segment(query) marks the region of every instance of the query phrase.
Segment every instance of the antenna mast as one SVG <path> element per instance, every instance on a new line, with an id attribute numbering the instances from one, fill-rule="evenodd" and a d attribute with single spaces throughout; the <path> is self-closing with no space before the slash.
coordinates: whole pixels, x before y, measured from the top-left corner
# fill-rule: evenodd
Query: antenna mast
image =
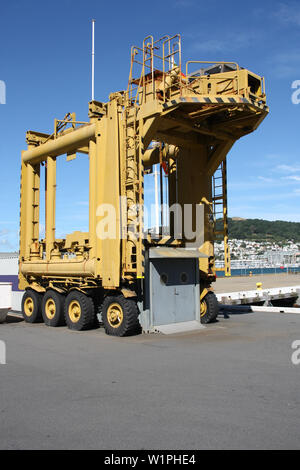
<path id="1" fill-rule="evenodd" d="M 94 99 L 94 61 L 95 51 L 94 47 L 95 31 L 95 21 L 93 18 L 92 23 L 92 102 Z"/>

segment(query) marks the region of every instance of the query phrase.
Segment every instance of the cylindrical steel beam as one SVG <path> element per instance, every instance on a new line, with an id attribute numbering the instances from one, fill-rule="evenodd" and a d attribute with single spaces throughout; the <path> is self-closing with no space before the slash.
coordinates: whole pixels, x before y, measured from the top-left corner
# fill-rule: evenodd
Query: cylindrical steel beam
<path id="1" fill-rule="evenodd" d="M 143 161 L 144 165 L 146 168 L 150 167 L 155 164 L 159 163 L 159 148 L 157 147 L 155 148 L 146 150 L 143 156 Z"/>
<path id="2" fill-rule="evenodd" d="M 56 139 L 50 140 L 45 143 L 40 145 L 36 147 L 23 152 L 22 157 L 24 163 L 28 163 L 35 164 L 39 163 L 45 160 L 49 156 L 53 157 L 67 153 L 75 152 L 78 148 L 82 147 L 88 144 L 89 140 L 95 136 L 95 124 L 88 124 L 73 131 Z"/>
<path id="3" fill-rule="evenodd" d="M 46 276 L 50 275 L 55 276 L 66 277 L 64 276 L 87 277 L 94 276 L 95 272 L 95 259 L 91 259 L 83 261 L 72 260 L 68 260 L 52 261 L 48 262 L 45 260 L 30 262 L 23 262 L 20 266 L 20 270 L 22 274 L 27 275 L 35 275 Z"/>

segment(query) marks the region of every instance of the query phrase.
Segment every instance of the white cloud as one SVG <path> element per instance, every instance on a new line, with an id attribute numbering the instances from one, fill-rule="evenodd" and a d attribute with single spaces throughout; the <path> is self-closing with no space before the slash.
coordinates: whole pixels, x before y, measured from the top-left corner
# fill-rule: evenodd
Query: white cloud
<path id="1" fill-rule="evenodd" d="M 288 176 L 282 178 L 285 179 L 286 179 L 295 181 L 300 182 L 300 176 L 290 175 L 292 176 Z"/>
<path id="2" fill-rule="evenodd" d="M 0 240 L 0 245 L 1 249 L 8 250 L 10 251 L 11 250 L 15 249 L 14 244 L 13 246 L 8 238 L 3 238 L 1 239 Z"/>
<path id="3" fill-rule="evenodd" d="M 297 26 L 300 26 L 300 12 L 299 3 L 293 2 L 291 3 L 281 3 L 278 8 L 274 13 L 273 15 L 278 19 L 280 23 L 287 25 L 291 25 L 293 24 Z"/>
<path id="4" fill-rule="evenodd" d="M 197 42 L 194 46 L 194 49 L 198 51 L 207 52 L 217 52 L 221 51 L 225 48 L 226 48 L 222 40 L 212 39 L 210 40 L 205 41 L 201 42 Z"/>
<path id="5" fill-rule="evenodd" d="M 44 238 L 45 236 L 45 226 L 44 224 L 40 224 L 39 229 L 39 236 L 40 238 Z"/>
<path id="6" fill-rule="evenodd" d="M 246 191 L 258 189 L 263 189 L 267 184 L 269 189 L 271 185 L 276 185 L 276 190 L 280 187 L 283 188 L 287 187 L 287 182 L 282 178 L 284 177 L 279 178 L 275 178 L 260 176 L 256 178 L 252 178 L 248 180 L 242 181 L 233 181 L 228 178 L 228 191 Z"/>
<path id="7" fill-rule="evenodd" d="M 279 78 L 290 78 L 294 80 L 298 78 L 300 62 L 300 54 L 298 50 L 292 50 L 293 45 L 291 45 L 291 50 L 285 50 L 284 52 L 276 54 L 270 58 L 270 64 L 272 68 L 272 72 L 274 77 Z"/>
<path id="8" fill-rule="evenodd" d="M 278 201 L 290 199 L 292 200 L 294 196 L 300 196 L 300 191 L 299 193 L 295 192 L 291 193 L 292 192 L 286 193 L 279 192 L 275 193 L 257 195 L 249 195 L 247 198 L 248 201 L 255 201 L 259 202 L 268 201 Z"/>
<path id="9" fill-rule="evenodd" d="M 237 30 L 231 33 L 224 34 L 218 38 L 211 39 L 205 40 L 201 33 L 193 33 L 184 36 L 189 36 L 194 42 L 192 48 L 195 52 L 208 53 L 217 53 L 227 51 L 231 51 L 241 49 L 261 40 L 261 31 L 251 31 L 241 32 Z"/>
<path id="10" fill-rule="evenodd" d="M 287 165 L 284 164 L 276 166 L 275 171 L 284 172 L 288 172 L 293 173 L 300 172 L 300 165 Z"/>
<path id="11" fill-rule="evenodd" d="M 8 229 L 4 227 L 0 229 L 0 246 L 1 250 L 0 251 L 17 251 L 19 246 L 19 232 L 17 228 L 13 230 L 14 229 Z"/>
<path id="12" fill-rule="evenodd" d="M 262 176 L 258 176 L 258 179 L 266 183 L 275 183 L 273 182 L 277 181 L 272 178 Z"/>
<path id="13" fill-rule="evenodd" d="M 197 6 L 197 2 L 196 4 L 193 0 L 176 0 L 173 5 L 175 7 L 179 7 L 177 8 L 183 7 L 181 8 L 193 7 Z"/>
<path id="14" fill-rule="evenodd" d="M 76 204 L 80 206 L 89 206 L 89 201 L 78 201 Z"/>
<path id="15" fill-rule="evenodd" d="M 267 154 L 266 153 L 265 158 L 272 160 L 275 160 L 281 158 L 282 158 L 281 155 L 273 153 L 269 153 L 271 154 Z"/>

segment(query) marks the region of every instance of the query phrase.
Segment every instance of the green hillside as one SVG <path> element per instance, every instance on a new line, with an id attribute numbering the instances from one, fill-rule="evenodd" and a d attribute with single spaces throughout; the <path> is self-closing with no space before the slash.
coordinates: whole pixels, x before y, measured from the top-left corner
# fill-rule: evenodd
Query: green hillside
<path id="1" fill-rule="evenodd" d="M 277 221 L 270 221 L 259 219 L 252 219 L 228 218 L 229 234 L 229 239 L 240 239 L 260 241 L 281 241 L 294 240 L 295 243 L 300 242 L 300 223 L 295 222 Z"/>

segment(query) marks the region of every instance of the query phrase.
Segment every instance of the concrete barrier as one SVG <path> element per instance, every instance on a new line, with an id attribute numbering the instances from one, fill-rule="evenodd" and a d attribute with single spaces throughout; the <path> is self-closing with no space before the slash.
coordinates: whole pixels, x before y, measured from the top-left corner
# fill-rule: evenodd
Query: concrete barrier
<path id="1" fill-rule="evenodd" d="M 7 314 L 12 307 L 12 284 L 3 282 L 1 283 L 0 284 L 0 323 L 2 323 L 6 320 Z"/>

